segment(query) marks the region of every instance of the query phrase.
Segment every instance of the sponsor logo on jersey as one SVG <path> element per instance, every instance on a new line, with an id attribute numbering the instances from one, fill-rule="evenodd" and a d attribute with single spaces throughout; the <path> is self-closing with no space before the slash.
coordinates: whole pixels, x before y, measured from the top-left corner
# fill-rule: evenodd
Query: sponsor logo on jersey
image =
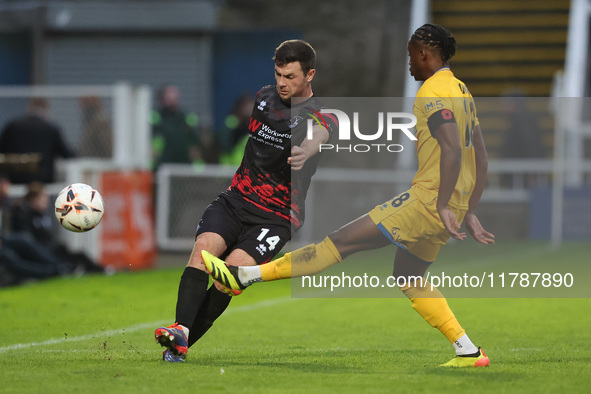
<path id="1" fill-rule="evenodd" d="M 290 119 L 289 129 L 296 127 L 304 118 L 296 115 Z"/>
<path id="2" fill-rule="evenodd" d="M 249 125 L 248 128 L 252 133 L 256 132 L 259 128 L 261 126 L 262 122 L 256 120 L 251 117 L 249 121 Z"/>
<path id="3" fill-rule="evenodd" d="M 264 100 L 262 101 L 261 101 L 257 107 L 257 109 L 261 110 L 262 112 L 264 109 L 264 108 L 267 104 L 268 103 Z"/>
<path id="4" fill-rule="evenodd" d="M 437 101 L 427 103 L 425 106 L 425 112 L 428 113 L 431 111 L 435 110 L 439 110 L 444 108 L 444 104 L 443 104 L 442 100 L 435 100 Z"/>
<path id="5" fill-rule="evenodd" d="M 406 246 L 406 241 L 404 241 L 399 233 L 400 229 L 401 228 L 396 227 L 392 227 L 394 228 L 391 228 L 391 234 L 394 241 L 399 244 Z"/>

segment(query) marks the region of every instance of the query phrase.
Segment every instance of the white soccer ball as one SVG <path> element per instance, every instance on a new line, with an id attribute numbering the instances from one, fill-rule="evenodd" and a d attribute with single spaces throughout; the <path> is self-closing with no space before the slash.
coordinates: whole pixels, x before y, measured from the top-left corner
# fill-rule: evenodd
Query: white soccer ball
<path id="1" fill-rule="evenodd" d="M 75 183 L 66 187 L 59 192 L 55 202 L 55 213 L 56 217 L 62 226 L 69 231 L 78 232 L 86 232 L 96 227 L 101 220 L 104 212 L 103 200 L 99 192 L 90 186 L 82 183 Z"/>

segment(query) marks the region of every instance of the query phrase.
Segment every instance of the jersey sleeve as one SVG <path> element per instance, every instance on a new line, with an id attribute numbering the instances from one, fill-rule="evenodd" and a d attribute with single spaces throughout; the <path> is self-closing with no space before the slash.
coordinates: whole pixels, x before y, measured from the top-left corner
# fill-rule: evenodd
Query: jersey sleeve
<path id="1" fill-rule="evenodd" d="M 329 139 L 331 139 L 335 133 L 338 127 L 338 121 L 336 117 L 332 114 L 327 113 L 322 115 L 321 126 L 327 129 L 327 130 L 329 134 Z M 315 125 L 318 122 L 314 122 Z"/>
<path id="2" fill-rule="evenodd" d="M 329 134 L 329 141 L 338 130 L 338 121 L 337 117 L 330 113 L 322 113 L 321 110 L 323 107 L 316 101 L 314 101 L 311 106 L 302 107 L 300 114 L 305 123 L 309 119 L 311 119 L 313 126 L 317 125 L 327 130 Z"/>
<path id="3" fill-rule="evenodd" d="M 425 83 L 421 88 L 417 94 L 416 103 L 417 106 L 426 120 L 428 129 L 432 136 L 441 125 L 448 123 L 456 123 L 456 118 L 454 111 L 453 98 L 449 96 L 449 92 L 443 91 L 444 89 L 436 84 L 432 83 Z"/>

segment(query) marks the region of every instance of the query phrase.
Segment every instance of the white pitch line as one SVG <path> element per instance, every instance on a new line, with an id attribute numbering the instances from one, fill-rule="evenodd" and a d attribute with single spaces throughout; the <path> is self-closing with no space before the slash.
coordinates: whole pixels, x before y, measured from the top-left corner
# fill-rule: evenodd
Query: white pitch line
<path id="1" fill-rule="evenodd" d="M 27 343 L 23 344 L 17 344 L 1 347 L 0 348 L 0 353 L 32 347 L 46 346 L 61 343 L 82 341 L 92 339 L 103 337 L 107 337 L 124 333 L 139 331 L 148 328 L 160 326 L 170 321 L 170 320 L 155 321 L 157 322 L 144 323 L 130 326 L 130 327 L 99 332 L 94 334 L 45 340 L 45 341 Z M 247 312 L 266 307 L 272 306 L 290 301 L 290 300 L 295 301 L 299 299 L 288 297 L 284 297 L 280 298 L 267 300 L 253 304 L 241 306 L 229 309 L 224 313 L 225 315 L 233 313 Z"/>

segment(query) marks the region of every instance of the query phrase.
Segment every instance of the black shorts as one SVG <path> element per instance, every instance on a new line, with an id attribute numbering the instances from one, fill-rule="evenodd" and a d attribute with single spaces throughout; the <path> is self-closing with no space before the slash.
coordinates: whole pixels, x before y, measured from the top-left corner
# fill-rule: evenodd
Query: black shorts
<path id="1" fill-rule="evenodd" d="M 225 259 L 233 249 L 241 249 L 254 258 L 257 264 L 263 264 L 271 260 L 291 238 L 291 225 L 289 221 L 271 212 L 266 212 L 232 192 L 228 191 L 219 195 L 206 209 L 197 227 L 196 237 L 205 232 L 212 232 L 220 235 L 226 242 L 227 250 L 220 258 Z"/>

